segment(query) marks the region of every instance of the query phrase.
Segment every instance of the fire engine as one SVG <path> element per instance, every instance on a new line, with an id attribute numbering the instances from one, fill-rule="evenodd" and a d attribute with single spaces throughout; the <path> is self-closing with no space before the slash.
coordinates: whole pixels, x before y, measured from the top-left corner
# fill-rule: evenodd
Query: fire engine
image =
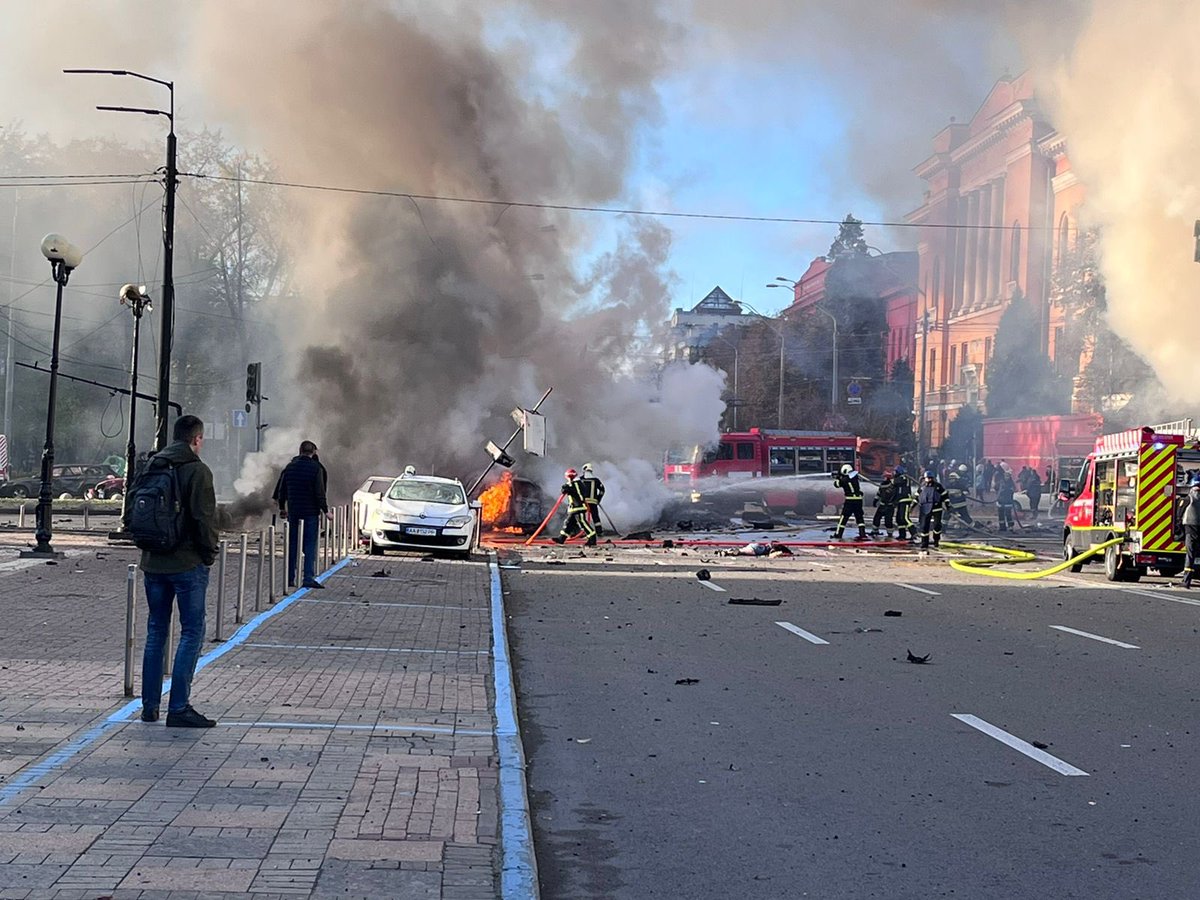
<path id="1" fill-rule="evenodd" d="M 1063 529 L 1064 559 L 1069 559 L 1105 541 L 1121 538 L 1120 543 L 1107 547 L 1104 553 L 1105 576 L 1111 581 L 1137 581 L 1151 567 L 1167 578 L 1179 573 L 1183 569 L 1185 549 L 1181 539 L 1180 511 L 1177 500 L 1189 471 L 1200 468 L 1200 445 L 1181 434 L 1161 432 L 1148 426 L 1099 437 L 1083 464 L 1077 483 L 1061 485 L 1071 498 Z M 1082 569 L 1081 562 L 1071 567 L 1076 573 Z"/>

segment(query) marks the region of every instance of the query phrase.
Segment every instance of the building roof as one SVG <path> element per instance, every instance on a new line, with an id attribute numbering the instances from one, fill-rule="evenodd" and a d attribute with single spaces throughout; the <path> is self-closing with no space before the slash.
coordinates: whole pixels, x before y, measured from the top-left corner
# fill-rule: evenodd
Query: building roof
<path id="1" fill-rule="evenodd" d="M 742 315 L 742 310 L 728 294 L 720 286 L 716 286 L 689 312 L 696 313 L 703 313 L 719 315 Z"/>

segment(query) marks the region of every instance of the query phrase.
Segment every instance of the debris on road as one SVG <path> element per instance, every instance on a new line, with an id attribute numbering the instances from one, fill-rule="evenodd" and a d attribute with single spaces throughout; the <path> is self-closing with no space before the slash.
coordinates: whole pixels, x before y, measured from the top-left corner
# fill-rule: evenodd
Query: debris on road
<path id="1" fill-rule="evenodd" d="M 700 680 L 697 678 L 684 678 L 676 680 L 675 685 L 693 685 L 699 683 Z"/>
<path id="2" fill-rule="evenodd" d="M 377 578 L 387 578 L 391 576 L 391 568 L 385 567 L 373 573 L 370 577 Z"/>
<path id="3" fill-rule="evenodd" d="M 885 617 L 899 617 L 903 615 L 902 611 L 894 610 L 887 610 L 884 614 Z"/>
<path id="4" fill-rule="evenodd" d="M 729 598 L 728 604 L 739 605 L 776 606 L 781 605 L 783 599 L 762 599 L 755 597 L 751 598 Z"/>
<path id="5" fill-rule="evenodd" d="M 1045 750 L 1049 748 L 1049 744 L 1035 740 L 1030 742 L 1032 746 L 1038 749 Z"/>
<path id="6" fill-rule="evenodd" d="M 911 650 L 907 650 L 907 660 L 909 663 L 920 664 L 924 664 L 928 662 L 932 654 L 927 654 L 923 656 L 917 656 L 913 654 Z"/>
<path id="7" fill-rule="evenodd" d="M 703 569 L 698 570 L 696 574 L 697 579 L 701 581 L 707 581 L 711 580 L 711 572 L 707 569 L 701 568 Z"/>
<path id="8" fill-rule="evenodd" d="M 624 539 L 628 541 L 649 541 L 654 540 L 651 531 L 639 531 L 627 534 Z"/>

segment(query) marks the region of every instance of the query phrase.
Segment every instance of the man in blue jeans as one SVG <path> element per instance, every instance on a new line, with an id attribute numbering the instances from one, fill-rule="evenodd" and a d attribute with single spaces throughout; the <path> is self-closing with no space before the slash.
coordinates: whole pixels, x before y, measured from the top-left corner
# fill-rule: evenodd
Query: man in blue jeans
<path id="1" fill-rule="evenodd" d="M 326 492 L 327 474 L 317 455 L 317 447 L 312 441 L 304 440 L 299 447 L 299 454 L 290 461 L 281 474 L 274 492 L 274 498 L 289 522 L 288 585 L 296 584 L 297 566 L 297 547 L 301 525 L 303 529 L 304 545 L 303 588 L 321 589 L 325 586 L 316 580 L 315 568 L 321 519 L 328 514 Z"/>
<path id="2" fill-rule="evenodd" d="M 173 436 L 175 441 L 148 461 L 147 467 L 168 464 L 177 469 L 180 499 L 184 516 L 183 540 L 171 551 L 142 551 L 141 563 L 149 612 L 142 672 L 142 722 L 156 722 L 159 716 L 163 682 L 163 657 L 174 603 L 178 604 L 181 636 L 174 657 L 166 723 L 167 727 L 209 728 L 217 724 L 193 709 L 190 703 L 191 686 L 205 632 L 205 596 L 210 572 L 219 548 L 213 473 L 198 457 L 203 443 L 203 422 L 196 416 L 184 415 L 175 422 Z"/>

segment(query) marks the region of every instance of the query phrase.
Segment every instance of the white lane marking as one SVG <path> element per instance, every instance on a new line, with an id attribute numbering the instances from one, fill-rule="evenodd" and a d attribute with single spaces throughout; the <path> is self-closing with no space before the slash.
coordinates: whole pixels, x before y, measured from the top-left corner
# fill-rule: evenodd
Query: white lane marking
<path id="1" fill-rule="evenodd" d="M 952 717 L 976 729 L 1061 774 L 1071 776 L 1085 776 L 1089 774 L 1013 735 L 971 714 L 952 714 Z"/>
<path id="2" fill-rule="evenodd" d="M 424 654 L 485 655 L 491 651 L 485 650 L 451 650 L 408 648 L 389 648 L 364 646 L 302 645 L 275 643 L 246 643 L 242 646 L 249 648 L 285 649 L 322 651 L 347 651 Z"/>
<path id="3" fill-rule="evenodd" d="M 392 731 L 454 735 L 487 736 L 493 735 L 493 731 L 464 729 L 448 726 L 433 726 L 398 723 L 381 723 L 374 725 L 366 725 L 331 723 L 258 721 L 220 721 L 220 725 L 225 726 L 255 728 L 294 728 L 326 730 L 375 731 Z"/>
<path id="4" fill-rule="evenodd" d="M 789 622 L 775 622 L 776 625 L 790 632 L 795 634 L 816 645 L 827 645 L 829 642 Z"/>
<path id="5" fill-rule="evenodd" d="M 1119 641 L 1083 631 L 1060 625 L 1052 625 L 1051 628 L 1064 632 L 1106 643 L 1126 649 L 1140 649 L 1139 646 Z"/>
<path id="6" fill-rule="evenodd" d="M 709 589 L 718 592 L 726 592 L 726 589 L 715 583 L 709 580 L 699 580 L 698 578 L 699 583 Z"/>
<path id="7" fill-rule="evenodd" d="M 897 586 L 929 595 L 934 596 L 940 596 L 940 593 L 935 591 L 923 588 L 907 583 L 896 583 Z"/>
<path id="8" fill-rule="evenodd" d="M 1200 600 L 1191 599 L 1183 597 L 1177 597 L 1158 593 L 1147 590 L 1125 589 L 1118 589 L 1128 594 L 1169 601 L 1187 605 L 1200 606 Z"/>

